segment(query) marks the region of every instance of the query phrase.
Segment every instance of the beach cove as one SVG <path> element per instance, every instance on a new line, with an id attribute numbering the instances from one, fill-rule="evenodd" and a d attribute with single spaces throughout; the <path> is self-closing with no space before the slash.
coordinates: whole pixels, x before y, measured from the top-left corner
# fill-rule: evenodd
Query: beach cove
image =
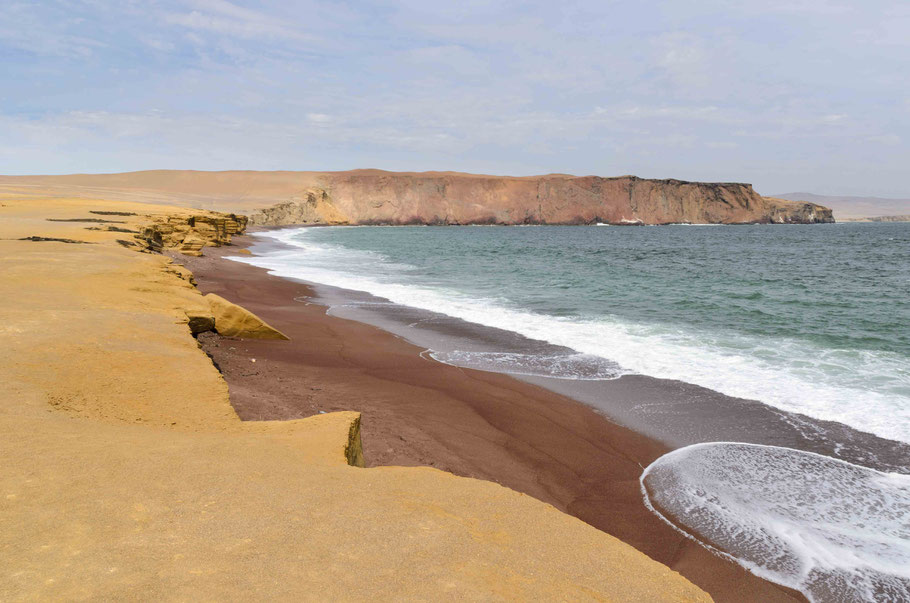
<path id="1" fill-rule="evenodd" d="M 724 603 L 910 603 L 910 205 L 906 2 L 480 2 L 295 2 L 236 0 L 166 0 L 159 2 L 14 2 L 1 5 L 0 208 L 0 601 L 716 601 Z"/>
<path id="2" fill-rule="evenodd" d="M 663 227 L 655 230 L 621 229 L 611 234 L 599 229 L 544 227 L 527 229 L 467 228 L 394 228 L 290 229 L 257 233 L 251 254 L 235 254 L 230 258 L 265 268 L 289 282 L 309 286 L 294 293 L 297 304 L 324 306 L 330 318 L 346 318 L 376 326 L 416 345 L 412 353 L 480 377 L 504 374 L 588 405 L 601 419 L 657 441 L 666 451 L 707 445 L 720 454 L 706 467 L 694 456 L 667 455 L 660 458 L 662 486 L 654 491 L 654 481 L 642 481 L 644 503 L 657 515 L 702 544 L 771 581 L 810 593 L 816 600 L 843 597 L 845 590 L 866 598 L 901 597 L 908 587 L 901 560 L 907 555 L 901 517 L 905 508 L 907 445 L 870 434 L 846 424 L 782 410 L 756 400 L 729 396 L 685 381 L 662 379 L 640 374 L 624 374 L 595 350 L 573 349 L 523 337 L 518 332 L 491 326 L 517 315 L 526 323 L 515 326 L 525 333 L 548 320 L 546 316 L 505 311 L 502 300 L 489 307 L 483 297 L 466 298 L 462 292 L 482 277 L 495 288 L 500 281 L 513 294 L 525 285 L 509 280 L 509 268 L 498 274 L 491 258 L 502 257 L 507 241 L 533 240 L 542 255 L 548 252 L 547 239 L 562 235 L 561 254 L 569 241 L 584 241 L 590 234 L 622 240 L 624 253 L 642 254 L 640 241 L 654 247 L 669 236 L 683 239 L 672 244 L 675 249 L 704 248 L 700 241 L 747 237 L 761 243 L 792 239 L 788 247 L 806 236 L 854 236 L 852 227 L 827 233 L 811 227 L 770 228 L 758 226 L 692 231 L 685 227 Z M 506 484 L 551 501 L 593 524 L 624 538 L 630 522 L 612 511 L 618 497 L 591 494 L 604 486 L 596 480 L 608 473 L 599 467 L 612 462 L 593 454 L 586 467 L 575 470 L 562 489 L 587 502 L 578 506 L 551 492 L 538 493 L 516 476 L 508 474 Z M 240 372 L 251 382 L 280 381 L 286 393 L 294 392 L 293 370 L 283 374 L 280 361 L 269 371 L 245 371 Z M 563 277 L 547 277 L 541 270 L 517 273 L 551 283 L 555 288 L 549 299 L 560 308 L 583 300 L 561 297 Z M 380 253 L 348 249 L 325 241 L 341 242 L 353 240 L 390 241 Z M 437 403 L 413 407 L 415 415 L 432 417 L 430 423 L 459 424 L 453 418 L 436 416 L 446 404 Z M 493 423 L 497 428 L 527 425 L 534 410 L 522 409 Z M 257 389 L 247 402 L 251 413 L 268 412 L 275 399 Z M 303 411 L 324 394 L 311 392 L 276 411 L 283 414 Z M 451 272 L 464 278 L 446 287 L 443 298 L 415 279 L 438 283 Z M 460 472 L 475 476 L 477 450 L 463 446 Z M 543 446 L 554 465 L 578 463 L 560 448 Z M 420 447 L 420 436 L 403 444 L 393 438 L 387 453 Z M 761 460 L 766 451 L 778 455 L 777 469 L 768 475 Z M 426 263 L 434 248 L 447 250 L 441 267 Z M 541 309 L 548 302 L 544 290 L 526 293 Z M 494 273 L 483 277 L 459 272 L 458 264 Z M 537 448 L 555 431 L 544 427 L 530 446 Z M 831 562 L 827 551 L 844 548 L 844 562 Z M 343 345 L 345 361 L 358 356 L 359 346 Z M 459 256 L 463 245 L 478 249 L 478 258 Z M 726 454 L 725 442 L 753 443 L 735 448 L 732 456 Z M 453 380 L 439 377 L 419 383 L 422 388 Z M 740 546 L 738 533 L 750 533 L 750 547 Z M 882 254 L 895 247 L 887 230 Z M 854 520 L 876 529 L 851 531 Z M 389 408 L 408 396 L 399 394 L 384 404 Z M 269 303 L 292 313 L 293 308 L 271 298 Z M 892 320 L 895 315 L 868 313 L 868 317 Z M 847 464 L 820 462 L 827 457 L 843 459 Z M 862 373 L 843 370 L 844 375 L 858 380 Z M 593 436 L 593 442 L 613 440 L 609 435 Z M 436 242 L 423 249 L 416 243 L 424 239 Z M 259 282 L 249 290 L 254 291 L 261 295 L 265 288 Z M 777 276 L 772 254 L 767 270 Z M 380 294 L 338 288 L 339 284 Z M 836 303 L 832 297 L 820 295 L 825 304 Z M 303 244 L 288 246 L 283 241 L 296 239 Z M 834 333 L 840 326 L 833 321 L 827 328 Z M 595 252 L 603 254 L 606 243 L 599 243 Z M 208 350 L 222 358 L 229 351 Z M 787 559 L 785 564 L 775 565 L 771 559 Z M 898 419 L 890 424 L 899 430 L 903 424 Z M 439 451 L 422 457 L 440 459 Z M 544 408 L 559 407 L 551 399 Z M 818 398 L 812 395 L 804 398 L 809 404 Z M 896 408 L 901 409 L 898 384 Z M 854 475 L 846 478 L 839 466 Z M 563 320 L 564 331 L 574 326 Z M 633 539 L 643 532 L 631 529 Z M 635 544 L 642 550 L 654 544 Z M 535 467 L 534 476 L 547 472 Z M 751 304 L 767 311 L 767 304 Z M 866 508 L 878 509 L 867 517 Z M 843 529 L 852 534 L 844 541 Z M 461 434 L 471 431 L 458 425 Z M 737 270 L 735 263 L 723 270 Z"/>
<path id="3" fill-rule="evenodd" d="M 69 287 L 106 301 L 92 319 L 104 324 L 109 310 L 163 313 L 205 368 L 191 370 L 196 389 L 157 390 L 152 384 L 196 365 L 176 361 L 179 371 L 154 361 L 161 353 L 148 353 L 144 362 L 125 361 L 163 327 L 150 328 L 139 338 L 129 327 L 145 320 L 132 315 L 123 328 L 128 345 L 113 337 L 55 358 L 46 369 L 67 378 L 28 378 L 36 352 L 46 359 L 48 346 L 32 348 L 23 334 L 11 351 L 10 382 L 38 382 L 36 398 L 64 415 L 177 431 L 209 432 L 208 408 L 190 402 L 208 395 L 224 413 L 216 432 L 299 429 L 310 419 L 346 435 L 333 458 L 347 467 L 368 466 L 368 472 L 411 467 L 495 483 L 631 546 L 720 601 L 820 600 L 849 591 L 871 599 L 907 589 L 900 558 L 903 474 L 906 470 L 907 445 L 841 423 L 787 411 L 755 400 L 728 395 L 688 381 L 631 372 L 602 354 L 579 354 L 571 341 L 557 345 L 479 320 L 458 319 L 460 308 L 427 302 L 425 290 L 412 299 L 393 287 L 387 300 L 370 277 L 346 290 L 346 266 L 385 270 L 386 254 L 352 255 L 348 265 L 306 242 L 312 237 L 382 234 L 381 241 L 437 235 L 468 243 L 477 235 L 496 238 L 480 246 L 501 253 L 503 241 L 566 235 L 582 243 L 592 234 L 617 237 L 598 227 L 464 228 L 257 229 L 245 236 L 246 216 L 198 209 L 200 196 L 141 193 L 141 203 L 94 199 L 103 191 L 74 188 L 72 197 L 15 182 L 3 186 L 7 244 L 52 260 L 17 262 L 41 267 L 10 272 L 9 286 Z M 827 496 L 851 496 L 850 479 L 858 482 L 884 513 L 864 519 L 882 527 L 841 545 L 867 556 L 843 566 L 827 564 L 824 551 L 839 537 L 824 506 L 804 505 L 793 493 L 812 501 L 816 488 L 806 486 L 830 475 L 842 483 Z M 803 226 L 736 226 L 721 230 L 672 226 L 655 229 L 613 229 L 653 246 L 668 236 L 690 241 L 733 236 L 753 228 L 755 241 L 772 240 L 764 232 L 798 233 Z M 775 538 L 766 539 L 767 525 L 781 525 L 779 513 L 803 513 L 788 530 L 798 541 L 808 535 L 813 546 L 776 550 Z M 760 457 L 776 453 L 778 466 L 813 469 L 791 472 L 789 486 L 764 489 Z M 35 293 L 55 320 L 71 295 Z M 114 257 L 144 262 L 145 269 L 107 273 Z M 735 534 L 752 530 L 763 548 L 741 548 Z M 701 507 L 705 484 L 720 514 L 690 513 Z M 118 370 L 139 376 L 140 389 L 121 387 Z M 104 349 L 102 362 L 91 355 L 98 344 L 128 351 L 125 357 Z M 256 468 L 237 469 L 272 476 L 264 455 Z M 112 366 L 111 376 L 99 380 L 93 362 Z M 815 463 L 813 455 L 845 460 L 847 464 Z M 304 249 L 288 244 L 287 237 L 304 236 Z M 215 390 L 198 377 L 214 370 Z M 472 599 L 493 596 L 487 586 L 473 592 Z M 391 266 L 393 276 L 406 265 L 407 255 Z M 748 490 L 758 506 L 737 502 Z M 769 555 L 789 561 L 783 566 L 768 565 Z M 253 554 L 255 537 L 238 549 Z M 537 523 L 514 518 L 522 531 Z M 128 191 L 111 192 L 118 199 L 137 195 Z M 849 511 L 841 520 L 848 526 L 857 515 Z M 206 411 L 189 421 L 176 415 Z M 110 294 L 109 287 L 125 289 L 125 297 Z M 412 248 L 410 258 L 433 257 Z M 21 439 L 12 449 L 27 450 L 30 444 Z M 168 405 L 146 399 L 169 395 Z M 518 589 L 501 598 L 525 598 Z M 879 540 L 895 549 L 881 553 Z M 57 254 L 73 264 L 64 270 Z M 722 442 L 751 443 L 732 448 Z M 214 565 L 231 564 L 229 555 Z"/>
<path id="4" fill-rule="evenodd" d="M 661 442 L 612 422 L 589 406 L 508 375 L 449 366 L 422 355 L 423 349 L 372 325 L 326 315 L 326 305 L 315 303 L 312 286 L 267 274 L 264 270 L 217 257 L 238 253 L 235 247 L 207 250 L 207 257 L 179 259 L 194 273 L 202 291 L 216 293 L 245 305 L 292 338 L 287 344 L 247 341 L 236 344 L 207 335 L 199 337 L 231 387 L 231 400 L 244 420 L 289 419 L 339 409 L 355 398 L 365 417 L 362 430 L 367 464 L 430 465 L 461 475 L 494 481 L 544 501 L 628 543 L 684 575 L 719 600 L 804 600 L 801 594 L 760 579 L 734 563 L 713 554 L 665 524 L 644 506 L 638 481 L 643 468 L 670 449 Z M 253 242 L 251 236 L 234 239 L 237 246 Z"/>

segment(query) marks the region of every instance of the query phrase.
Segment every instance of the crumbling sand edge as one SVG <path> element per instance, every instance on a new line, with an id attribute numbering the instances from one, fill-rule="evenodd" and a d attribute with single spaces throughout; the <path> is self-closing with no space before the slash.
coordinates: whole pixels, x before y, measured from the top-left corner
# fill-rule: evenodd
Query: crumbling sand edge
<path id="1" fill-rule="evenodd" d="M 0 599 L 69 598 L 230 598 L 291 599 L 564 598 L 584 600 L 710 600 L 676 573 L 611 537 L 534 499 L 488 482 L 459 478 L 431 468 L 359 468 L 359 414 L 348 411 L 287 422 L 241 423 L 230 408 L 223 379 L 190 335 L 185 313 L 189 304 L 203 303 L 199 292 L 161 255 L 135 252 L 118 243 L 118 232 L 89 230 L 77 222 L 47 222 L 48 217 L 71 220 L 90 210 L 129 210 L 129 204 L 59 199 L 22 202 L 4 198 L 0 213 L 0 321 L 6 344 L 0 351 L 0 379 L 9 385 L 0 395 L 0 456 L 6 460 L 0 475 L 0 568 Z M 93 245 L 18 240 L 28 235 L 86 240 Z M 355 527 L 357 548 L 348 547 Z"/>

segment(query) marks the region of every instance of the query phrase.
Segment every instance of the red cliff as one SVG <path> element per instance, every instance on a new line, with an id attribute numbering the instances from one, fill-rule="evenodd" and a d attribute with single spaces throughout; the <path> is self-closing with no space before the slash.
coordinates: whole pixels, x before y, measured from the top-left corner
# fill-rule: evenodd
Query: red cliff
<path id="1" fill-rule="evenodd" d="M 394 173 L 375 170 L 320 174 L 298 200 L 252 214 L 251 222 L 255 224 L 327 223 L 373 224 L 550 224 L 789 223 L 833 222 L 831 210 L 814 204 L 765 198 L 756 193 L 748 183 L 698 183 L 673 180 L 650 180 L 629 176 L 609 178 L 560 175 L 514 178 L 451 173 Z"/>

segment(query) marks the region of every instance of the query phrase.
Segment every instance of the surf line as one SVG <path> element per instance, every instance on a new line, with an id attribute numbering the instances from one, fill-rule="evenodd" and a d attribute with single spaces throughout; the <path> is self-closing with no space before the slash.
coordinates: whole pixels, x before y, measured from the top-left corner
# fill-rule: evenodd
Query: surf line
<path id="1" fill-rule="evenodd" d="M 789 448 L 739 442 L 707 442 L 684 447 L 661 456 L 645 469 L 639 480 L 645 505 L 669 526 L 718 555 L 731 560 L 760 577 L 801 591 L 811 600 L 843 597 L 853 600 L 910 599 L 910 525 L 905 521 L 910 509 L 910 475 L 880 471 L 816 453 Z"/>

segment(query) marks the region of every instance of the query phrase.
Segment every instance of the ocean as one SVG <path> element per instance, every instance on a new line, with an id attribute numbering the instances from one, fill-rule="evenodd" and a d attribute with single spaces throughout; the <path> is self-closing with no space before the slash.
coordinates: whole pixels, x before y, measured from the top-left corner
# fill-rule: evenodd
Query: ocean
<path id="1" fill-rule="evenodd" d="M 772 434 L 754 438 L 747 427 L 729 433 L 707 429 L 687 435 L 682 418 L 664 419 L 661 429 L 680 432 L 676 445 L 689 444 L 657 460 L 642 476 L 643 497 L 661 517 L 686 534 L 723 551 L 759 575 L 800 590 L 816 600 L 910 596 L 910 458 L 905 455 L 910 438 L 910 223 L 824 225 L 607 227 L 362 227 L 294 228 L 259 233 L 269 243 L 240 260 L 269 269 L 274 274 L 370 295 L 330 302 L 337 314 L 358 319 L 378 306 L 395 306 L 411 340 L 417 324 L 429 329 L 443 317 L 472 325 L 474 337 L 430 337 L 419 342 L 435 360 L 469 368 L 507 373 L 588 394 L 577 396 L 620 422 L 633 416 L 613 407 L 602 384 L 646 378 L 685 383 L 725 395 L 717 405 L 746 400 L 784 418 L 780 425 L 800 425 L 803 440 L 824 440 L 824 444 L 781 446 Z M 643 422 L 658 422 L 639 401 L 633 408 Z M 820 449 L 839 461 L 814 454 Z M 748 445 L 713 441 L 728 438 Z M 766 486 L 777 475 L 779 488 Z M 500 335 L 482 335 L 483 327 Z M 767 466 L 781 468 L 769 476 Z"/>

